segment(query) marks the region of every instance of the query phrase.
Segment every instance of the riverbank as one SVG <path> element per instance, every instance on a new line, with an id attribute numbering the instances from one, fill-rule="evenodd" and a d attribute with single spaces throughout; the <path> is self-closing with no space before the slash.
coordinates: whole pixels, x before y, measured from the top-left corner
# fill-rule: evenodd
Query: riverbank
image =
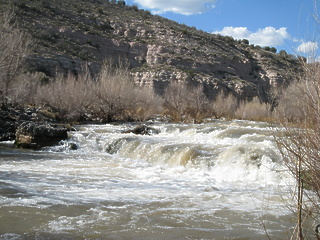
<path id="1" fill-rule="evenodd" d="M 101 115 L 102 113 L 95 113 L 91 114 L 87 112 L 83 112 L 79 118 L 69 118 L 63 110 L 49 105 L 34 106 L 26 105 L 28 106 L 8 104 L 2 104 L 0 108 L 0 141 L 6 141 L 15 140 L 15 146 L 20 147 L 38 149 L 44 146 L 55 144 L 62 140 L 66 139 L 67 132 L 72 130 L 72 125 L 77 124 L 98 124 L 112 122 L 133 122 L 140 123 L 148 121 L 153 122 L 196 123 L 200 123 L 215 119 L 222 119 L 231 120 L 234 116 L 230 110 L 230 105 L 236 105 L 235 99 L 224 98 L 225 107 L 221 106 L 223 101 L 216 100 L 215 105 L 215 109 L 221 109 L 221 113 L 217 114 L 218 111 L 211 111 L 212 117 L 207 113 L 202 116 L 196 113 L 194 118 L 189 116 L 187 112 L 181 112 L 177 118 L 177 109 L 165 110 L 163 114 L 152 114 L 148 117 L 144 116 L 134 118 L 130 117 L 124 121 L 122 112 L 119 119 L 115 113 L 113 118 L 109 118 Z M 240 104 L 239 108 L 242 110 L 242 116 L 238 115 L 240 120 L 252 120 L 268 122 L 272 122 L 272 118 L 265 111 L 263 104 L 254 101 L 244 104 Z M 132 129 L 131 131 L 135 131 L 142 135 L 145 130 L 143 127 L 140 129 Z M 225 109 L 229 110 L 226 113 Z"/>

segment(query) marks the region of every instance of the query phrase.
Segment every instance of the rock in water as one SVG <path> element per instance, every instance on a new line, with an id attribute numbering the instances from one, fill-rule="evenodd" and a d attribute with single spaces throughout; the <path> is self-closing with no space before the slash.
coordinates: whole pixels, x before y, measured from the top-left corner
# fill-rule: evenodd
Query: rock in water
<path id="1" fill-rule="evenodd" d="M 158 134 L 159 132 L 159 130 L 151 127 L 149 127 L 145 125 L 140 125 L 136 127 L 132 130 L 125 131 L 124 133 L 132 133 L 142 135 L 149 135 Z"/>
<path id="2" fill-rule="evenodd" d="M 18 147 L 37 149 L 40 149 L 41 147 L 54 145 L 58 143 L 59 141 L 67 139 L 68 135 L 68 128 L 54 124 L 38 124 L 30 122 L 23 122 L 17 129 L 16 134 L 15 145 Z"/>

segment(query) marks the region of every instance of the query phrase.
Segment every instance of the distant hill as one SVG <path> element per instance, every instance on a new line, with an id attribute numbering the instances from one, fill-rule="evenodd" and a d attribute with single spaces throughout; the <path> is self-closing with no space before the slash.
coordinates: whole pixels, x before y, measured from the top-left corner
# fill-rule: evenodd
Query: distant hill
<path id="1" fill-rule="evenodd" d="M 279 54 L 249 44 L 247 40 L 237 41 L 230 37 L 210 34 L 156 15 L 152 15 L 149 11 L 141 10 L 136 6 L 126 6 L 125 1 L 91 0 L 0 0 L 2 11 L 13 6 L 17 12 L 17 20 L 19 28 L 26 29 L 37 42 L 37 47 L 32 55 L 28 56 L 28 70 L 42 72 L 51 77 L 58 71 L 69 71 L 77 74 L 80 70 L 83 62 L 87 62 L 93 75 L 98 73 L 102 62 L 106 59 L 125 61 L 129 66 L 132 75 L 137 84 L 153 87 L 156 92 L 161 94 L 171 81 L 184 81 L 191 85 L 203 84 L 206 94 L 211 98 L 219 91 L 230 92 L 241 99 L 259 96 L 261 100 L 268 101 L 272 89 L 286 85 L 302 72 L 299 60 L 283 51 Z"/>

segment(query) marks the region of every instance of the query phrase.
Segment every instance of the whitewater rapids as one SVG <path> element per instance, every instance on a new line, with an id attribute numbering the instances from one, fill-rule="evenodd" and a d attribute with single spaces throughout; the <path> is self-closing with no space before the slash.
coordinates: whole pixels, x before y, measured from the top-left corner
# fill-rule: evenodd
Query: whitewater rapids
<path id="1" fill-rule="evenodd" d="M 286 239 L 291 235 L 293 224 L 293 216 L 289 209 L 293 180 L 288 173 L 273 138 L 273 127 L 265 123 L 241 121 L 216 121 L 212 123 L 200 124 L 177 124 L 153 123 L 150 127 L 158 130 L 160 134 L 146 135 L 138 135 L 123 132 L 136 126 L 129 124 L 84 125 L 76 127 L 76 131 L 70 132 L 68 140 L 56 146 L 37 151 L 14 149 L 11 142 L 1 143 L 0 151 L 0 239 L 178 239 L 254 239 L 269 236 L 273 239 Z"/>

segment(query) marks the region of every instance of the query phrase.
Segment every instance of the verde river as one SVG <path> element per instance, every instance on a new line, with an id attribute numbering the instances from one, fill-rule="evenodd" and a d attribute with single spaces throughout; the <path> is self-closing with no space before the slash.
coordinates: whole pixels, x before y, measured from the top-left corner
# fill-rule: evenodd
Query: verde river
<path id="1" fill-rule="evenodd" d="M 265 239 L 288 239 L 293 229 L 293 222 L 294 217 L 289 209 L 294 181 L 287 172 L 272 136 L 272 129 L 269 124 L 243 121 L 218 121 L 204 124 L 178 124 L 154 123 L 150 125 L 160 133 L 149 135 L 137 135 L 123 132 L 135 126 L 130 124 L 112 125 L 88 125 L 76 126 L 76 131 L 70 132 L 69 139 L 56 146 L 37 151 L 17 149 L 12 147 L 12 142 L 1 143 L 0 151 L 0 239 L 130 239 L 153 239 L 157 240 L 180 239 Z M 70 148 L 70 144 L 77 147 L 76 151 Z"/>

